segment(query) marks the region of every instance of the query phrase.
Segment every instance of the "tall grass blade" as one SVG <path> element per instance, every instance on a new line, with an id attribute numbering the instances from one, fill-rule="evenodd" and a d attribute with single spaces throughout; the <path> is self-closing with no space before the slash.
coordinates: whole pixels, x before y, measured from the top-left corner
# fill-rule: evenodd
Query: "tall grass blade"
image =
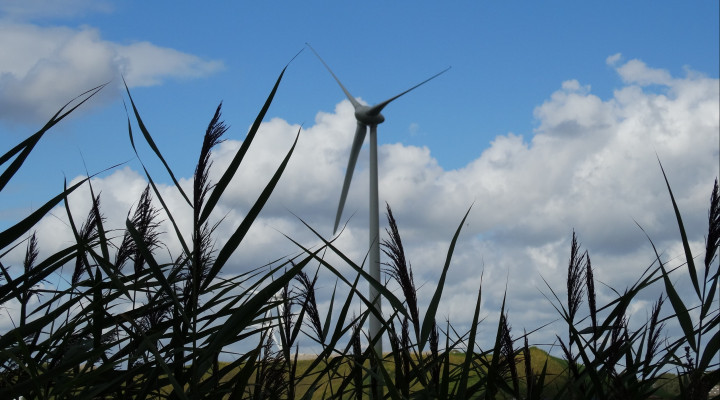
<path id="1" fill-rule="evenodd" d="M 123 77 L 123 82 L 125 86 L 136 120 L 146 141 L 158 158 L 163 164 L 175 185 L 178 190 L 189 206 L 192 206 L 192 204 L 177 180 L 172 170 L 165 160 L 160 151 L 146 127 L 137 109 L 126 82 Z"/>
<path id="2" fill-rule="evenodd" d="M 231 399 L 238 399 L 242 397 L 242 394 L 245 390 L 253 373 L 256 369 L 256 361 L 261 350 L 260 348 L 256 348 L 239 359 L 241 360 L 246 359 L 247 361 L 242 366 L 240 371 L 231 382 L 233 389 L 230 396 Z"/>
<path id="3" fill-rule="evenodd" d="M 465 358 L 462 365 L 460 379 L 457 388 L 458 391 L 457 398 L 465 398 L 467 389 L 469 374 L 471 369 L 470 366 L 474 356 L 474 348 L 476 341 L 477 331 L 482 295 L 482 274 L 480 287 L 478 290 L 478 295 L 468 338 Z M 449 371 L 444 371 L 445 379 L 446 381 L 449 376 Z M 449 358 L 447 361 L 446 368 L 449 368 Z M 446 333 L 449 337 L 449 332 Z"/>
<path id="4" fill-rule="evenodd" d="M 679 209 L 670 186 L 668 179 L 660 161 L 658 157 L 658 160 L 672 203 L 681 236 L 683 247 L 685 254 L 690 277 L 694 288 L 699 299 L 702 299 L 702 296 L 698 280 L 697 272 L 687 236 Z"/>
<path id="5" fill-rule="evenodd" d="M 245 236 L 269 198 L 280 179 L 293 153 L 298 140 L 300 131 L 298 132 L 292 146 L 282 162 L 262 192 L 241 223 L 219 252 L 215 261 L 208 272 L 207 277 L 202 289 L 206 289 L 208 285 L 220 271 L 239 245 Z"/>
<path id="6" fill-rule="evenodd" d="M 43 205 L 21 221 L 0 233 L 0 248 L 4 248 L 8 246 L 13 242 L 24 235 L 41 219 L 67 196 L 91 178 L 85 178 L 69 188 L 65 188 L 62 193 L 57 195 Z"/>
<path id="7" fill-rule="evenodd" d="M 322 334 L 322 338 L 323 342 L 324 342 L 328 335 L 331 323 L 332 316 L 333 312 L 332 312 L 335 300 L 336 294 L 337 284 L 337 280 L 336 280 L 330 300 L 328 310 L 323 326 Z M 344 318 L 339 320 L 344 321 Z"/>
<path id="8" fill-rule="evenodd" d="M 502 372 L 500 369 L 501 365 L 503 340 L 503 327 L 505 316 L 506 292 L 503 297 L 500 313 L 500 318 L 498 324 L 494 346 L 491 359 L 486 371 L 487 377 L 486 392 L 485 399 L 494 399 L 498 390 L 497 386 L 503 381 Z"/>
<path id="9" fill-rule="evenodd" d="M 420 338 L 418 342 L 418 347 L 421 352 L 424 349 L 432 329 L 435 323 L 436 315 L 442 294 L 447 273 L 457 240 L 467 218 L 472 208 L 472 205 L 465 214 L 452 239 L 447 254 L 445 263 L 435 292 L 428 306 L 422 325 Z"/>
<path id="10" fill-rule="evenodd" d="M 698 351 L 694 335 L 695 332 L 691 318 L 688 309 L 683 302 L 669 277 L 669 273 L 666 269 L 654 244 L 648 237 L 655 253 L 656 258 L 662 272 L 662 277 L 666 292 L 682 330 L 688 343 L 694 351 Z"/>
<path id="11" fill-rule="evenodd" d="M 0 165 L 2 165 L 18 153 L 20 153 L 10 165 L 0 175 L 0 190 L 1 192 L 9 181 L 20 168 L 36 145 L 45 133 L 51 128 L 91 98 L 108 84 L 105 83 L 82 93 L 62 106 L 41 129 L 7 152 L 0 157 Z M 81 98 L 83 99 L 67 111 L 62 113 L 68 105 Z"/>
<path id="12" fill-rule="evenodd" d="M 176 311 L 178 311 L 185 324 L 189 324 L 190 318 L 185 312 L 180 300 L 165 276 L 160 265 L 158 264 L 150 250 L 142 239 L 143 239 L 142 235 L 133 225 L 130 220 L 126 220 L 126 228 L 135 241 L 138 249 L 143 256 L 153 276 L 159 283 L 164 292 L 171 298 Z"/>
<path id="13" fill-rule="evenodd" d="M 231 343 L 244 328 L 250 325 L 260 309 L 286 284 L 296 276 L 315 255 L 316 253 L 310 255 L 294 266 L 277 279 L 273 281 L 256 293 L 249 301 L 244 304 L 242 308 L 236 310 L 221 327 L 210 336 L 207 341 L 207 346 L 203 349 L 199 349 L 200 355 L 197 360 L 202 365 L 209 360 L 212 355 L 217 353 L 227 344 Z"/>
<path id="14" fill-rule="evenodd" d="M 698 365 L 698 369 L 702 371 L 706 371 L 710 366 L 714 358 L 720 354 L 720 330 L 715 332 L 715 333 L 708 342 L 700 359 Z M 716 368 L 719 365 L 715 364 Z"/>
<path id="15" fill-rule="evenodd" d="M 360 275 L 356 275 L 356 277 L 352 284 L 350 288 L 350 293 L 347 298 L 338 316 L 338 323 L 336 326 L 328 346 L 332 346 L 340 340 L 342 336 L 348 329 L 343 327 L 341 322 L 346 320 L 353 298 L 352 294 L 357 292 L 357 286 L 360 279 Z M 365 318 L 362 314 L 359 318 Z M 357 320 L 354 317 L 353 320 Z M 349 326 L 353 324 L 347 324 Z"/>
<path id="16" fill-rule="evenodd" d="M 56 253 L 50 256 L 35 266 L 30 274 L 25 274 L 13 280 L 6 272 L 4 266 L 2 269 L 7 282 L 0 286 L 0 304 L 9 300 L 9 297 L 19 297 L 19 291 L 26 290 L 36 285 L 50 276 L 67 263 L 75 259 L 78 246 L 75 244 Z"/>
<path id="17" fill-rule="evenodd" d="M 298 219 L 330 249 L 358 274 L 377 290 L 382 297 L 388 300 L 393 309 L 404 316 L 410 316 L 404 306 L 402 301 L 398 298 L 383 284 L 374 279 L 370 274 L 351 260 L 341 251 L 319 233 L 302 219 L 298 217 Z M 342 281 L 349 286 L 351 285 L 347 278 L 337 269 L 323 259 L 317 258 L 320 263 L 334 274 Z M 298 242 L 286 235 L 283 235 L 305 252 L 311 254 L 310 250 Z M 356 292 L 360 299 L 368 306 L 373 309 L 372 304 L 362 293 Z M 375 315 L 382 320 L 382 316 L 376 311 L 372 310 Z"/>
<path id="18" fill-rule="evenodd" d="M 442 357 L 442 377 L 440 381 L 439 392 L 439 397 L 444 400 L 448 398 L 450 383 L 450 355 L 451 351 L 450 342 L 450 324 L 448 319 L 446 324 L 446 328 L 445 335 L 446 338 L 445 343 L 445 351 Z M 474 316 L 477 315 L 479 316 L 479 307 L 475 306 L 478 311 Z M 473 326 L 477 326 L 474 323 Z M 465 387 L 461 386 L 457 385 L 460 387 Z"/>
<path id="19" fill-rule="evenodd" d="M 584 374 L 588 374 L 587 375 L 593 384 L 592 389 L 597 392 L 596 396 L 599 398 L 606 398 L 603 385 L 603 381 L 596 366 L 594 364 L 587 351 L 590 347 L 582 344 L 581 340 L 581 336 L 578 331 L 574 326 L 570 325 L 569 328 L 570 329 L 571 341 L 577 341 L 578 354 L 583 361 L 585 368 L 581 369 L 573 359 L 572 362 L 572 367 L 577 369 L 573 372 L 576 377 L 576 381 L 570 383 L 573 385 L 579 385 L 579 388 L 582 392 L 586 386 L 581 377 Z M 608 362 L 611 359 L 618 358 L 611 355 L 604 360 L 613 367 L 617 364 Z"/>
<path id="20" fill-rule="evenodd" d="M 283 76 L 289 64 L 289 62 L 283 69 L 277 79 L 274 86 L 242 143 L 229 165 L 224 172 L 212 191 L 204 206 L 199 219 L 199 223 L 204 223 L 207 219 L 236 173 L 256 134 L 273 100 Z"/>
<path id="21" fill-rule="evenodd" d="M 162 207 L 168 217 L 183 250 L 184 254 L 191 254 L 190 249 L 185 240 L 170 210 L 146 167 L 140 158 L 136 147 L 134 141 L 132 128 L 129 117 L 129 114 L 127 118 L 128 126 L 128 132 L 131 145 L 141 165 L 151 187 Z M 127 107 L 125 107 L 126 113 L 127 115 Z"/>

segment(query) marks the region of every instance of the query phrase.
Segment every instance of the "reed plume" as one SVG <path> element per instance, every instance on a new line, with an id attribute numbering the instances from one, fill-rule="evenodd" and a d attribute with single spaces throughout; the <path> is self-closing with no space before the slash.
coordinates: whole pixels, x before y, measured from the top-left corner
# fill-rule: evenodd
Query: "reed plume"
<path id="1" fill-rule="evenodd" d="M 595 291 L 593 271 L 589 254 L 586 251 L 586 271 L 585 273 L 588 304 L 592 326 L 592 338 L 593 350 L 596 350 L 597 346 L 597 318 L 596 295 Z"/>
<path id="2" fill-rule="evenodd" d="M 189 265 L 190 270 L 187 278 L 189 279 L 188 286 L 190 286 L 191 310 L 195 309 L 198 305 L 200 288 L 203 284 L 213 260 L 213 243 L 212 234 L 218 224 L 211 226 L 206 222 L 201 222 L 200 217 L 207 194 L 214 187 L 209 178 L 210 169 L 212 165 L 211 154 L 212 149 L 222 142 L 221 138 L 228 128 L 224 122 L 220 120 L 222 104 L 221 102 L 216 109 L 215 113 L 208 126 L 204 135 L 198 162 L 194 173 L 193 186 L 193 241 L 192 259 Z"/>
<path id="3" fill-rule="evenodd" d="M 30 238 L 29 238 L 23 265 L 24 274 L 29 277 L 35 266 L 35 263 L 39 253 L 36 232 L 33 232 Z M 20 325 L 21 327 L 25 325 L 27 316 L 27 305 L 33 296 L 39 296 L 37 288 L 29 287 L 26 284 L 20 294 L 20 302 L 21 306 L 20 315 Z"/>
<path id="4" fill-rule="evenodd" d="M 616 363 L 621 359 L 624 347 L 628 344 L 627 338 L 628 336 L 628 319 L 626 313 L 627 305 L 621 305 L 620 311 L 614 320 L 610 328 L 610 340 L 605 359 L 604 360 L 604 366 L 605 370 L 611 373 L 614 373 Z"/>
<path id="5" fill-rule="evenodd" d="M 91 242 L 97 233 L 98 221 L 98 216 L 101 220 L 104 217 L 99 213 L 100 199 L 100 195 L 99 195 L 93 197 L 92 206 L 87 216 L 85 221 L 78 232 L 78 244 L 80 245 L 76 259 L 75 266 L 71 279 L 72 286 L 75 286 L 79 283 L 80 279 L 84 273 L 91 274 L 91 266 L 87 258 L 86 246 L 89 246 Z"/>
<path id="6" fill-rule="evenodd" d="M 261 383 L 260 392 L 263 398 L 270 399 L 278 399 L 283 398 L 287 390 L 287 377 L 284 365 L 284 359 L 279 353 L 272 350 L 272 335 L 267 335 L 264 347 L 262 365 L 259 374 L 263 376 L 258 378 Z"/>
<path id="7" fill-rule="evenodd" d="M 436 388 L 438 388 L 440 384 L 440 375 L 441 363 L 439 351 L 439 333 L 437 324 L 435 323 L 430 333 L 429 339 L 430 357 L 430 361 L 432 365 L 430 369 L 431 384 Z"/>
<path id="8" fill-rule="evenodd" d="M 648 335 L 646 341 L 646 352 L 644 361 L 643 378 L 648 377 L 651 370 L 651 365 L 653 358 L 657 355 L 661 345 L 660 336 L 661 333 L 664 328 L 664 322 L 660 321 L 659 316 L 664 300 L 662 293 L 653 305 L 648 330 Z"/>
<path id="9" fill-rule="evenodd" d="M 500 350 L 501 362 L 501 370 L 506 370 L 509 374 L 515 395 L 519 395 L 519 381 L 515 356 L 515 352 L 513 346 L 513 341 L 511 335 L 511 328 L 508 322 L 507 314 L 501 314 L 501 319 L 500 323 L 501 327 L 501 346 Z"/>
<path id="10" fill-rule="evenodd" d="M 706 247 L 704 263 L 705 267 L 705 275 L 706 279 L 710 277 L 710 267 L 716 256 L 717 250 L 720 245 L 720 195 L 718 185 L 718 179 L 715 180 L 710 202 L 710 208 L 708 214 L 708 234 L 706 240 Z"/>
<path id="11" fill-rule="evenodd" d="M 382 264 L 390 267 L 384 271 L 399 284 L 402 290 L 413 325 L 416 337 L 419 337 L 420 327 L 418 304 L 412 269 L 409 263 L 406 259 L 399 231 L 390 206 L 386 202 L 387 218 L 390 227 L 386 229 L 389 239 L 382 240 L 383 253 L 393 261 Z"/>
<path id="12" fill-rule="evenodd" d="M 574 230 L 572 234 L 571 252 L 569 262 L 567 280 L 568 309 L 569 323 L 572 324 L 575 316 L 581 304 L 584 290 L 583 286 L 585 279 L 585 269 L 583 263 L 586 254 L 580 253 L 580 247 L 577 241 L 577 237 Z"/>
<path id="13" fill-rule="evenodd" d="M 317 271 L 312 281 L 304 271 L 300 271 L 294 279 L 300 284 L 299 291 L 300 293 L 299 298 L 309 320 L 307 323 L 317 338 L 320 343 L 324 342 L 323 330 L 317 305 L 315 293 L 315 284 L 318 278 Z"/>
<path id="14" fill-rule="evenodd" d="M 159 238 L 161 233 L 158 229 L 160 225 L 161 221 L 158 220 L 159 210 L 153 207 L 152 202 L 151 188 L 148 183 L 143 191 L 131 219 L 128 214 L 128 219 L 132 225 L 138 232 L 142 238 L 145 247 L 152 253 L 161 245 Z M 145 263 L 144 256 L 128 231 L 126 230 L 121 243 L 116 253 L 115 265 L 120 271 L 128 260 L 132 260 L 134 274 L 139 275 L 142 270 Z"/>

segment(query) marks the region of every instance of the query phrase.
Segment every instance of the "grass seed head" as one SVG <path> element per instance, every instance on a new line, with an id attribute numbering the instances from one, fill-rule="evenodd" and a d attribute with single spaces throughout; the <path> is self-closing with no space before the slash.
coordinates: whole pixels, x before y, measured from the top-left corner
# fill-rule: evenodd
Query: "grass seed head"
<path id="1" fill-rule="evenodd" d="M 570 319 L 569 323 L 572 323 L 582 301 L 585 281 L 585 271 L 584 264 L 585 254 L 580 253 L 580 247 L 577 241 L 577 236 L 573 230 L 571 249 L 571 253 L 569 261 L 567 281 L 568 303 L 568 311 Z"/>
<path id="2" fill-rule="evenodd" d="M 704 264 L 705 266 L 705 276 L 708 277 L 712 262 L 715 258 L 717 250 L 720 245 L 720 196 L 717 179 L 716 178 L 711 196 L 708 223 L 708 233 L 706 241 L 706 248 Z"/>
<path id="3" fill-rule="evenodd" d="M 317 273 L 312 281 L 304 271 L 300 271 L 294 279 L 300 283 L 300 298 L 309 320 L 308 324 L 320 342 L 323 342 L 323 331 L 319 311 L 317 305 L 315 293 L 315 284 L 318 278 Z"/>
<path id="4" fill-rule="evenodd" d="M 393 262 L 383 264 L 389 267 L 385 272 L 390 276 L 399 284 L 405 297 L 408 310 L 409 310 L 416 336 L 419 336 L 420 326 L 418 304 L 412 269 L 409 263 L 406 259 L 399 231 L 390 206 L 386 202 L 387 215 L 389 228 L 385 230 L 390 238 L 382 240 L 383 253 L 390 258 Z"/>
<path id="5" fill-rule="evenodd" d="M 93 238 L 97 233 L 97 217 L 103 218 L 99 212 L 100 204 L 100 195 L 99 195 L 93 197 L 93 203 L 91 209 L 88 214 L 86 220 L 81 227 L 78 233 L 80 243 L 84 246 L 90 244 Z M 83 274 L 90 271 L 90 266 L 86 257 L 86 253 L 84 249 L 79 249 L 74 269 L 71 280 L 72 285 L 77 285 L 79 282 Z"/>

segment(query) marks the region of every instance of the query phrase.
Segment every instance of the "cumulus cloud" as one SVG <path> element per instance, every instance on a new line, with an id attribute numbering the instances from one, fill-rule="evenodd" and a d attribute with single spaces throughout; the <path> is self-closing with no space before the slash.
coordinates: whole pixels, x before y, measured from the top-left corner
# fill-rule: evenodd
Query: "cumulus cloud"
<path id="1" fill-rule="evenodd" d="M 622 54 L 620 53 L 616 53 L 606 58 L 606 64 L 610 66 L 615 66 L 622 58 Z"/>
<path id="2" fill-rule="evenodd" d="M 195 78 L 210 74 L 222 68 L 222 61 L 205 60 L 193 55 L 145 42 L 121 44 L 103 40 L 99 31 L 91 27 L 72 28 L 59 26 L 46 27 L 25 23 L 0 20 L 0 53 L 5 55 L 0 66 L 0 121 L 43 123 L 70 99 L 78 95 L 78 88 L 89 89 L 105 82 L 114 81 L 116 85 L 100 93 L 100 97 L 105 99 L 112 98 L 120 86 L 120 74 L 124 76 L 130 86 L 147 86 L 161 84 L 165 79 L 180 78 Z M 103 102 L 95 101 L 96 106 Z"/>
<path id="3" fill-rule="evenodd" d="M 593 94 L 590 85 L 569 79 L 534 110 L 538 128 L 529 136 L 510 133 L 496 137 L 482 154 L 462 168 L 445 171 L 432 156 L 431 149 L 389 143 L 380 147 L 380 197 L 392 205 L 418 286 L 421 306 L 426 306 L 433 292 L 453 234 L 469 206 L 474 205 L 456 247 L 438 318 L 448 318 L 462 330 L 472 319 L 467 305 L 473 303 L 482 278 L 484 316 L 495 320 L 508 281 L 508 305 L 512 325 L 530 330 L 558 317 L 541 292 L 548 293 L 543 278 L 563 296 L 571 233 L 576 230 L 584 247 L 589 250 L 597 279 L 621 291 L 636 280 L 654 260 L 654 253 L 638 224 L 642 226 L 673 267 L 683 262 L 675 218 L 658 162 L 661 158 L 682 213 L 694 252 L 702 253 L 709 195 L 717 171 L 720 98 L 718 80 L 691 73 L 684 77 L 673 77 L 663 70 L 652 69 L 636 59 L 620 65 L 618 57 L 612 64 L 625 83 L 607 100 Z M 299 130 L 299 145 L 274 195 L 225 272 L 239 273 L 297 250 L 280 232 L 307 244 L 319 243 L 291 211 L 329 237 L 355 125 L 352 106 L 344 100 L 331 112 L 319 112 L 313 125 L 304 129 L 278 118 L 265 122 L 229 191 L 217 208 L 216 218 L 225 218 L 216 237 L 227 237 L 242 219 L 289 148 Z M 349 222 L 336 245 L 359 264 L 367 252 L 367 150 L 362 151 L 345 208 Z M 122 221 L 144 186 L 145 179 L 127 167 L 94 182 L 95 188 L 103 193 L 103 207 L 109 220 Z M 172 186 L 160 187 L 169 204 L 179 211 L 175 216 L 184 230 L 189 228 L 191 212 Z M 62 223 L 48 216 L 41 225 L 40 243 L 51 248 L 60 246 Z M 241 144 L 228 139 L 214 152 L 215 181 Z M 73 212 L 86 213 L 90 206 L 88 194 L 77 194 Z M 535 342 L 552 342 L 552 329 L 536 334 Z M 600 286 L 599 301 L 608 300 L 612 293 Z M 171 253 L 178 254 L 179 246 L 172 239 L 167 242 Z M 653 301 L 657 293 L 650 293 L 638 301 Z M 662 86 L 660 90 L 646 88 L 647 81 Z M 683 291 L 684 278 L 678 275 L 678 289 Z M 640 319 L 646 315 L 634 305 Z M 322 285 L 331 289 L 333 279 Z"/>
<path id="4" fill-rule="evenodd" d="M 639 60 L 631 60 L 617 69 L 617 70 L 621 77 L 625 82 L 639 84 L 637 85 L 645 86 L 654 84 L 667 86 L 670 85 L 672 78 L 667 70 L 649 68 L 645 63 Z"/>

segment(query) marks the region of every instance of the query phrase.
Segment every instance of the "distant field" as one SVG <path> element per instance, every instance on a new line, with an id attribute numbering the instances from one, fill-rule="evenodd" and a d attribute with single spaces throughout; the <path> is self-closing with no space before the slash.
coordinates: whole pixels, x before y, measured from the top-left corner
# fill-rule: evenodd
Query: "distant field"
<path id="1" fill-rule="evenodd" d="M 540 374 L 547 360 L 545 387 L 545 394 L 550 397 L 556 396 L 558 390 L 567 382 L 567 362 L 563 359 L 551 356 L 546 352 L 533 346 L 530 350 L 532 368 L 535 374 Z M 327 397 L 323 391 L 330 391 L 340 385 L 344 376 L 350 372 L 350 368 L 347 363 L 338 369 L 336 377 L 330 382 L 326 379 L 322 380 L 323 384 L 312 398 L 320 400 Z M 657 393 L 659 398 L 671 398 L 679 394 L 675 380 L 677 376 L 670 374 L 665 374 L 666 384 Z M 303 375 L 317 355 L 311 354 L 302 354 L 298 356 L 297 375 Z M 304 396 L 314 377 L 308 377 L 297 383 L 297 397 Z M 452 352 L 450 356 L 451 365 L 458 369 L 462 363 L 466 354 L 459 352 Z M 385 367 L 394 378 L 395 368 L 392 358 L 386 354 Z M 525 378 L 522 358 L 517 358 L 520 379 Z M 470 377 L 470 385 L 478 380 L 478 375 Z M 322 363 L 316 370 L 322 371 Z M 221 367 L 228 364 L 221 362 Z M 255 383 L 252 377 L 250 383 Z M 506 398 L 500 395 L 501 400 Z M 368 362 L 364 367 L 369 367 Z M 367 378 L 365 384 L 369 383 Z"/>

